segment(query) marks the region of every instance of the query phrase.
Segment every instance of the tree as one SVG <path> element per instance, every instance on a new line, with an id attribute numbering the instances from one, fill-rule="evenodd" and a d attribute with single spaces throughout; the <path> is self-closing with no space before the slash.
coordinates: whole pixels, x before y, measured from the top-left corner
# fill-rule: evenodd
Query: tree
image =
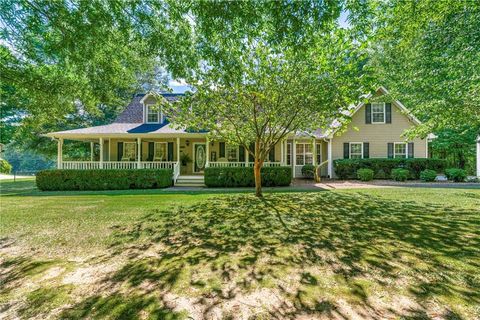
<path id="1" fill-rule="evenodd" d="M 266 46 L 259 37 L 242 45 L 242 53 L 235 51 L 233 63 L 226 61 L 225 65 L 235 65 L 235 68 L 227 68 L 207 66 L 188 81 L 196 88 L 195 94 L 191 94 L 178 105 L 170 106 L 168 111 L 172 121 L 180 126 L 207 130 L 212 139 L 222 139 L 229 143 L 243 147 L 254 157 L 255 192 L 258 197 L 262 197 L 261 169 L 270 149 L 290 135 L 298 133 L 311 134 L 319 128 L 329 127 L 333 119 L 342 120 L 345 109 L 367 89 L 361 84 L 368 79 L 359 76 L 363 71 L 364 60 L 360 49 L 349 40 L 346 32 L 341 30 L 318 35 L 315 45 L 304 51 L 300 51 L 287 47 Z M 254 142 L 256 147 L 252 150 L 249 145 Z"/>
<path id="2" fill-rule="evenodd" d="M 371 31 L 369 35 L 371 52 L 371 64 L 379 82 L 386 86 L 392 94 L 403 101 L 415 115 L 423 121 L 424 125 L 417 128 L 411 134 L 424 136 L 429 132 L 446 129 L 460 130 L 464 123 L 475 125 L 480 124 L 480 31 L 480 2 L 470 1 L 444 0 L 406 1 L 393 0 L 389 1 L 368 1 L 369 6 L 362 6 L 356 13 L 363 17 L 351 21 L 356 25 L 364 25 Z"/>

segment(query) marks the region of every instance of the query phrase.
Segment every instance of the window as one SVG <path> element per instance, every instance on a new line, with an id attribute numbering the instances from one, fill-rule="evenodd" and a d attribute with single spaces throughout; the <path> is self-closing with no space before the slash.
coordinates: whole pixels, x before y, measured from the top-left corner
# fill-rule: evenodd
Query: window
<path id="1" fill-rule="evenodd" d="M 147 123 L 159 123 L 160 117 L 160 113 L 159 108 L 153 105 L 148 105 L 146 106 L 147 112 Z"/>
<path id="2" fill-rule="evenodd" d="M 317 165 L 321 164 L 322 160 L 322 145 L 320 144 L 316 144 L 316 161 Z"/>
<path id="3" fill-rule="evenodd" d="M 155 143 L 154 152 L 154 161 L 166 161 L 167 159 L 167 143 L 163 142 L 157 142 Z"/>
<path id="4" fill-rule="evenodd" d="M 231 162 L 238 162 L 238 146 L 225 144 L 225 155 L 228 161 Z"/>
<path id="5" fill-rule="evenodd" d="M 363 143 L 350 143 L 350 159 L 362 159 L 363 157 Z"/>
<path id="6" fill-rule="evenodd" d="M 296 165 L 314 164 L 313 163 L 312 143 L 297 143 L 296 146 Z"/>
<path id="7" fill-rule="evenodd" d="M 136 156 L 136 143 L 134 142 L 125 142 L 124 144 L 123 155 L 122 160 L 135 160 Z"/>
<path id="8" fill-rule="evenodd" d="M 394 158 L 406 158 L 407 156 L 407 144 L 405 143 L 394 143 Z"/>
<path id="9" fill-rule="evenodd" d="M 385 123 L 385 103 L 373 103 L 371 104 L 372 108 L 372 123 Z"/>

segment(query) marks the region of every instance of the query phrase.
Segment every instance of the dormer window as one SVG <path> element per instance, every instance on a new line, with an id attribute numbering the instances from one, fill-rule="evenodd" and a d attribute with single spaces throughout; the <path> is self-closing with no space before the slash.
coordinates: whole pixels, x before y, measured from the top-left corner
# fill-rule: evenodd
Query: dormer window
<path id="1" fill-rule="evenodd" d="M 385 122 L 385 103 L 372 103 L 371 105 L 372 119 L 372 123 L 375 124 L 384 124 Z"/>
<path id="2" fill-rule="evenodd" d="M 161 119 L 161 113 L 159 109 L 159 107 L 152 105 L 147 105 L 146 108 L 147 113 L 146 122 L 149 123 L 159 123 Z"/>

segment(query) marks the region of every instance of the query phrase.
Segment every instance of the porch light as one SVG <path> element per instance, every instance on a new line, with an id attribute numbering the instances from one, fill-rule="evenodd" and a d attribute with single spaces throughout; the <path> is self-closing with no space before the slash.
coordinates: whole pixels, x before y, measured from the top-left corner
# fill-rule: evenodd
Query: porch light
<path id="1" fill-rule="evenodd" d="M 212 142 L 210 143 L 213 148 L 214 145 L 214 141 L 210 141 Z"/>
<path id="2" fill-rule="evenodd" d="M 188 139 L 184 142 L 186 142 L 186 146 L 189 146 L 190 142 Z"/>

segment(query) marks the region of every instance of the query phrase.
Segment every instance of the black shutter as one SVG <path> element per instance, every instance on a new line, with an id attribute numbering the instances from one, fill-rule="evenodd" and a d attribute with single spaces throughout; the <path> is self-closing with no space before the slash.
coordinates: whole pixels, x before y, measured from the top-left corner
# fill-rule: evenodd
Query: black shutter
<path id="1" fill-rule="evenodd" d="M 274 162 L 275 160 L 275 146 L 272 146 L 269 152 L 269 160 L 270 162 Z"/>
<path id="2" fill-rule="evenodd" d="M 415 143 L 412 142 L 408 143 L 408 158 L 414 158 L 414 144 Z"/>
<path id="3" fill-rule="evenodd" d="M 141 142 L 140 145 L 140 149 L 139 153 L 140 161 L 142 161 L 142 157 L 143 153 L 142 155 L 143 147 L 143 142 Z"/>
<path id="4" fill-rule="evenodd" d="M 154 155 L 154 142 L 149 142 L 148 145 L 148 156 L 147 161 L 153 161 Z"/>
<path id="5" fill-rule="evenodd" d="M 245 148 L 243 146 L 239 146 L 239 162 L 244 162 L 245 160 Z"/>
<path id="6" fill-rule="evenodd" d="M 343 144 L 344 158 L 344 159 L 348 159 L 350 157 L 349 154 L 349 144 L 350 143 L 346 142 Z"/>
<path id="7" fill-rule="evenodd" d="M 174 155 L 173 144 L 174 146 L 173 142 L 168 142 L 168 146 L 167 157 L 168 160 L 166 161 L 173 161 L 173 153 Z"/>
<path id="8" fill-rule="evenodd" d="M 123 154 L 123 142 L 118 142 L 117 147 L 117 161 L 121 161 Z"/>
<path id="9" fill-rule="evenodd" d="M 251 153 L 249 153 L 249 162 L 254 162 L 254 156 L 255 155 L 250 154 L 252 153 L 254 154 L 255 150 L 254 151 L 255 147 L 255 143 L 251 143 L 249 147 L 249 149 Z"/>
<path id="10" fill-rule="evenodd" d="M 363 145 L 363 158 L 368 159 L 369 157 L 369 144 L 368 142 L 364 142 Z"/>
<path id="11" fill-rule="evenodd" d="M 392 123 L 392 108 L 391 103 L 386 103 L 385 108 L 385 117 L 386 123 Z"/>
<path id="12" fill-rule="evenodd" d="M 394 156 L 394 143 L 388 143 L 387 146 L 387 152 L 388 158 L 393 158 Z"/>
<path id="13" fill-rule="evenodd" d="M 370 124 L 372 123 L 371 120 L 371 105 L 369 102 L 367 105 L 366 103 L 365 110 L 365 122 L 366 124 Z"/>
<path id="14" fill-rule="evenodd" d="M 219 142 L 219 158 L 225 158 L 225 142 Z"/>

